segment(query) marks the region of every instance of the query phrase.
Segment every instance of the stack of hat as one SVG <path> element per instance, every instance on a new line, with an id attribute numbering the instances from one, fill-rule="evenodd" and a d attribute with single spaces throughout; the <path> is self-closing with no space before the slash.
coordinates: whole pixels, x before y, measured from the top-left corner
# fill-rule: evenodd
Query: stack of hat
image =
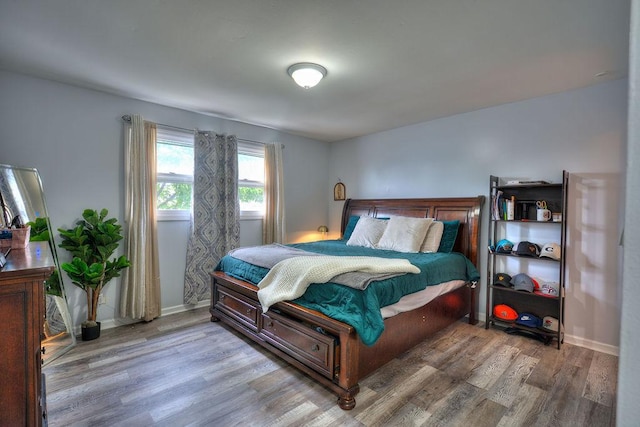
<path id="1" fill-rule="evenodd" d="M 529 292 L 548 297 L 558 297 L 560 290 L 559 283 L 557 282 L 534 278 L 525 273 L 519 273 L 513 276 L 502 272 L 494 274 L 493 281 L 493 285 L 511 288 L 517 291 Z M 507 322 L 514 322 L 518 325 L 530 328 L 543 330 L 547 332 L 559 332 L 559 320 L 551 316 L 546 316 L 541 318 L 534 314 L 527 312 L 519 313 L 511 307 L 505 304 L 497 304 L 493 310 L 493 314 L 496 319 Z M 540 255 L 552 257 L 556 256 L 556 251 L 552 246 L 552 250 Z M 518 246 L 516 253 L 521 249 L 528 252 L 530 251 L 528 244 L 526 248 L 521 248 L 523 241 Z M 501 240 L 496 248 L 497 252 L 500 246 Z M 544 247 L 550 246 L 556 244 L 548 244 Z M 544 342 L 548 342 L 547 337 Z"/>
<path id="2" fill-rule="evenodd" d="M 541 318 L 532 313 L 524 312 L 519 314 L 511 307 L 505 304 L 499 304 L 494 307 L 493 313 L 495 318 L 509 322 L 514 322 L 518 325 L 533 328 L 538 328 L 550 332 L 558 332 L 559 322 L 557 318 L 550 316 L 545 316 Z"/>
<path id="3" fill-rule="evenodd" d="M 497 319 L 508 322 L 515 322 L 515 324 L 531 328 L 537 328 L 549 332 L 558 332 L 559 322 L 557 318 L 550 316 L 545 316 L 541 318 L 534 314 L 528 312 L 518 313 L 511 307 L 505 304 L 499 304 L 494 307 L 493 312 L 494 317 Z"/>
<path id="4" fill-rule="evenodd" d="M 556 260 L 560 260 L 561 256 L 561 248 L 559 244 L 551 242 L 552 243 L 547 243 L 541 247 L 537 244 L 529 241 L 520 241 L 517 245 L 506 239 L 502 239 L 497 244 L 495 248 L 495 253 L 512 254 L 520 256 L 541 257 L 547 257 Z"/>
<path id="5" fill-rule="evenodd" d="M 556 282 L 532 277 L 524 273 L 517 274 L 513 277 L 506 273 L 497 273 L 494 275 L 493 284 L 495 286 L 500 286 L 508 288 L 513 288 L 514 290 L 527 292 L 548 297 L 558 297 L 560 292 L 559 282 Z"/>

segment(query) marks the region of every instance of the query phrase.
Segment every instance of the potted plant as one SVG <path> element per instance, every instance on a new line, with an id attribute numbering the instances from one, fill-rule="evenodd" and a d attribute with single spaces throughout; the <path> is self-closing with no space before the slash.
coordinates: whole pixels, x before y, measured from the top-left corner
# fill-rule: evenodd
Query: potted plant
<path id="1" fill-rule="evenodd" d="M 99 212 L 91 209 L 85 209 L 82 214 L 83 219 L 76 222 L 75 228 L 67 229 L 58 229 L 62 238 L 62 243 L 58 246 L 72 253 L 73 258 L 70 263 L 62 263 L 61 268 L 67 273 L 73 284 L 85 291 L 87 300 L 87 320 L 82 323 L 82 337 L 84 341 L 98 338 L 100 334 L 100 323 L 96 321 L 98 303 L 100 294 L 105 286 L 112 278 L 119 277 L 121 270 L 130 266 L 130 262 L 124 255 L 110 259 L 119 246 L 119 242 L 123 239 L 122 228 L 115 218 L 106 218 L 108 214 L 107 209 L 103 209 Z"/>

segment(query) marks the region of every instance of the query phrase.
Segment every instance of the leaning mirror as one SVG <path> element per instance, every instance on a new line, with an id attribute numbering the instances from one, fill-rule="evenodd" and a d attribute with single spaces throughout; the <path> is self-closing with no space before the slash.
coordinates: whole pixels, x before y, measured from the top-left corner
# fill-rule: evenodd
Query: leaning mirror
<path id="1" fill-rule="evenodd" d="M 11 222 L 18 216 L 20 221 L 31 226 L 30 241 L 48 241 L 57 268 L 49 279 L 45 280 L 45 336 L 42 344 L 44 349 L 43 364 L 50 362 L 71 348 L 75 343 L 75 337 L 73 333 L 73 327 L 61 276 L 54 238 L 54 234 L 50 223 L 41 180 L 38 171 L 32 168 L 24 168 L 0 164 L 0 192 L 2 204 L 2 222 Z"/>

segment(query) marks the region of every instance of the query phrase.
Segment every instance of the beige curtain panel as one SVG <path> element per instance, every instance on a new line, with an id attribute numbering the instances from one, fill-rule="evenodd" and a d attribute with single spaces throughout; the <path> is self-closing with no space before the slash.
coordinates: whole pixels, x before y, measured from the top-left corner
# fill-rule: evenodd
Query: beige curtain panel
<path id="1" fill-rule="evenodd" d="M 125 245 L 126 255 L 131 262 L 131 266 L 123 272 L 120 306 L 120 316 L 149 321 L 161 315 L 161 296 L 156 215 L 156 123 L 145 122 L 140 115 L 132 115 L 130 124 L 125 122 L 125 218 L 126 226 Z"/>
<path id="2" fill-rule="evenodd" d="M 284 189 L 283 166 L 283 152 L 281 143 L 265 144 L 265 213 L 263 227 L 263 244 L 278 243 L 286 243 L 285 212 Z"/>

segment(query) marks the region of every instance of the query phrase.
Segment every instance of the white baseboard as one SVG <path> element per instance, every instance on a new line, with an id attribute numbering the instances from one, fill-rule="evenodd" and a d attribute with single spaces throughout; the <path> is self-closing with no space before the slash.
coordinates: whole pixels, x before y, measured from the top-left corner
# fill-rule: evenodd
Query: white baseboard
<path id="1" fill-rule="evenodd" d="M 211 301 L 207 299 L 208 300 L 201 301 L 194 305 L 184 305 L 186 304 L 178 305 L 173 307 L 169 307 L 162 309 L 161 314 L 163 316 L 167 315 L 174 314 L 199 308 L 205 307 L 209 307 Z"/>
<path id="2" fill-rule="evenodd" d="M 591 350 L 600 352 L 616 356 L 619 356 L 619 347 L 610 345 L 576 336 L 565 334 L 564 342 L 569 344 L 578 346 L 586 348 Z M 477 317 L 482 323 L 486 317 L 486 313 L 482 312 L 477 314 Z"/>
<path id="3" fill-rule="evenodd" d="M 203 300 L 194 305 L 189 305 L 183 304 L 171 307 L 166 307 L 161 310 L 161 316 L 164 316 L 192 310 L 203 307 L 207 307 L 211 304 L 209 300 Z M 139 319 L 121 318 L 116 319 L 100 320 L 101 326 L 101 330 L 104 330 L 120 326 L 128 325 L 141 322 Z M 81 334 L 81 326 L 79 325 L 74 328 L 74 334 L 79 338 Z"/>
<path id="4" fill-rule="evenodd" d="M 565 334 L 564 342 L 570 344 L 586 348 L 596 351 L 616 356 L 619 356 L 619 347 L 590 340 L 585 339 L 581 337 Z"/>

